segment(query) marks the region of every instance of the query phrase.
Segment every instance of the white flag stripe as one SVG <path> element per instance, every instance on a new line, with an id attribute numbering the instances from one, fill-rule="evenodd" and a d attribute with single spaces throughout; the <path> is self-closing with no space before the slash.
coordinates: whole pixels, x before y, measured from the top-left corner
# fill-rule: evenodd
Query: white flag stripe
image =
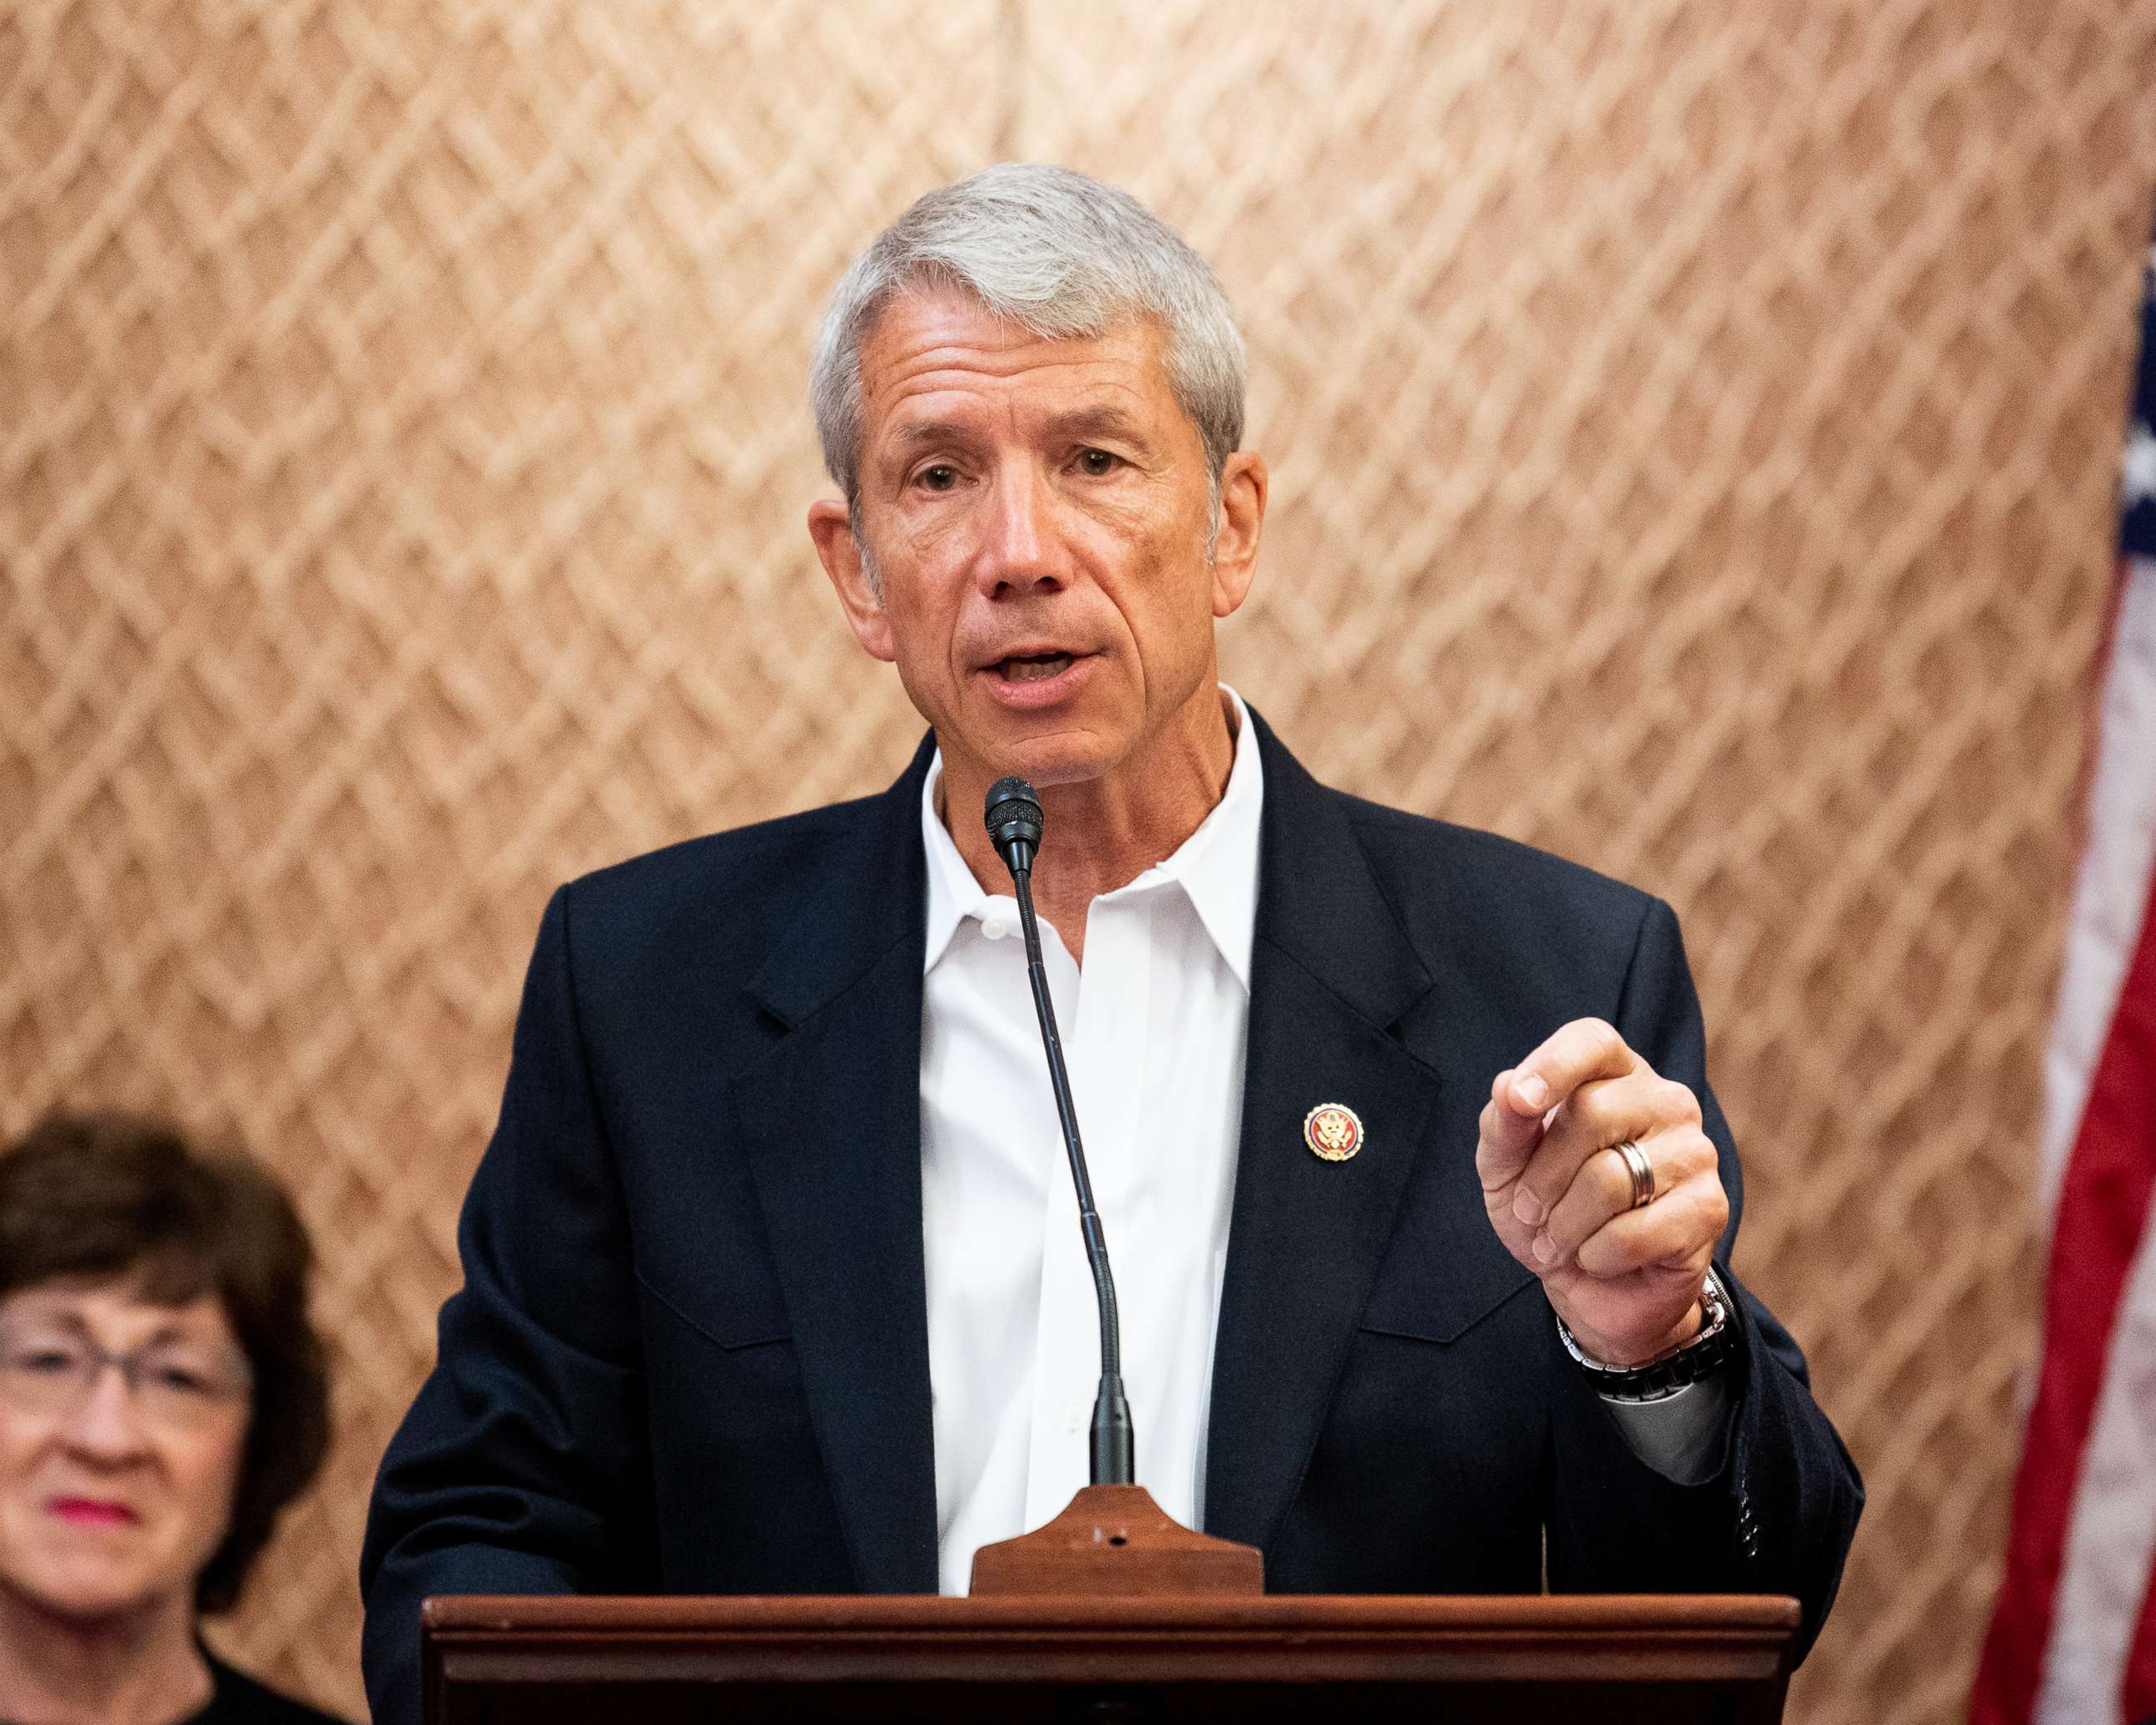
<path id="1" fill-rule="evenodd" d="M 2103 1384 L 2078 1479 L 2035 1718 L 2043 1725 L 2076 1725 L 2120 1717 L 2120 1692 L 2130 1642 L 2156 1556 L 2156 1226 L 2144 1226 L 2107 1354 Z"/>
<path id="2" fill-rule="evenodd" d="M 2047 1228 L 2052 1218 L 2069 1153 L 2081 1123 L 2096 1060 L 2107 1037 L 2127 968 L 2137 946 L 2156 855 L 2156 558 L 2128 560 L 2098 725 L 2098 750 L 2089 802 L 2088 831 L 2069 924 L 2059 1006 L 2046 1054 L 2040 1199 Z"/>

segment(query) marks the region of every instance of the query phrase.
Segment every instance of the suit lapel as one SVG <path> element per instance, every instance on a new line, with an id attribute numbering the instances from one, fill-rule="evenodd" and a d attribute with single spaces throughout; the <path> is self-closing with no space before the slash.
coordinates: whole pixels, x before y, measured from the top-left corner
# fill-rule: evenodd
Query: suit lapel
<path id="1" fill-rule="evenodd" d="M 1439 1076 L 1389 1032 L 1435 983 L 1387 903 L 1347 819 L 1348 799 L 1317 784 L 1258 721 L 1265 783 L 1240 1147 L 1215 1352 L 1204 1519 L 1208 1532 L 1264 1546 L 1305 1468 L 1392 1230 L 1400 1200 L 1438 1110 Z M 1304 1119 L 1314 1106 L 1343 1103 L 1363 1122 L 1363 1147 L 1348 1162 L 1322 1161 L 1304 1142 Z"/>
<path id="2" fill-rule="evenodd" d="M 935 1592 L 938 1571 L 921 1210 L 918 1096 L 926 881 L 918 828 L 920 796 L 932 739 L 889 793 L 870 800 L 838 850 L 838 865 L 806 895 L 808 909 L 782 937 L 749 992 L 787 1031 L 770 1060 L 733 1084 L 736 1127 L 749 1153 L 820 1450 L 864 1591 Z"/>
<path id="3" fill-rule="evenodd" d="M 1266 779 L 1241 1138 L 1212 1387 L 1204 1523 L 1209 1532 L 1265 1545 L 1301 1479 L 1425 1140 L 1435 1128 L 1444 1082 L 1392 1029 L 1436 984 L 1391 910 L 1346 817 L 1349 800 L 1317 784 L 1253 714 Z M 749 992 L 786 1033 L 766 1062 L 732 1085 L 732 1103 L 766 1219 L 814 1422 L 860 1584 L 865 1591 L 934 1591 L 937 1582 L 937 1519 L 921 1216 L 918 1093 L 926 879 L 917 819 L 932 737 L 891 791 L 869 801 Z M 1303 1143 L 1304 1117 L 1320 1102 L 1344 1102 L 1363 1121 L 1365 1147 L 1347 1163 L 1322 1162 Z"/>

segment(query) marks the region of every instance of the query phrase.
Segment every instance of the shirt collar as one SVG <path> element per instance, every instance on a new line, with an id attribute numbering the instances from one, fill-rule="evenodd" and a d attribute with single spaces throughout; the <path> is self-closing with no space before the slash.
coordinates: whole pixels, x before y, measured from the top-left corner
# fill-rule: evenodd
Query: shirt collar
<path id="1" fill-rule="evenodd" d="M 1235 753 L 1230 775 L 1220 801 L 1175 853 L 1106 897 L 1152 890 L 1171 882 L 1181 886 L 1219 952 L 1248 992 L 1253 943 L 1263 785 L 1259 750 L 1246 706 L 1237 691 L 1222 684 L 1235 725 Z M 943 768 L 939 747 L 925 777 L 921 815 L 928 884 L 924 974 L 940 961 L 963 920 L 984 918 L 1011 906 L 1010 894 L 991 896 L 978 884 L 936 811 L 936 794 Z"/>

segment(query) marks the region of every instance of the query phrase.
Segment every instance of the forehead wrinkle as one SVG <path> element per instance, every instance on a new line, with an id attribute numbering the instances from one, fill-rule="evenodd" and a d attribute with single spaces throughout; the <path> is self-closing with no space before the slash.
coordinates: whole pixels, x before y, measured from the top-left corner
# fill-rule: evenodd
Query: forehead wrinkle
<path id="1" fill-rule="evenodd" d="M 1042 338 L 1014 326 L 998 326 L 1009 333 L 1005 339 L 983 338 L 978 328 L 961 331 L 938 326 L 916 331 L 895 331 L 886 323 L 863 349 L 862 373 L 865 397 L 888 408 L 917 395 L 963 389 L 988 378 L 1005 382 L 1030 372 L 1088 370 L 1101 374 L 1086 381 L 1088 387 L 1105 388 L 1143 399 L 1143 373 L 1163 362 L 1158 334 L 1147 326 L 1132 326 L 1096 337 Z"/>
<path id="2" fill-rule="evenodd" d="M 1075 370 L 1091 373 L 1049 386 L 1057 391 L 1125 398 L 1142 409 L 1148 397 L 1134 366 L 1120 357 L 1095 356 L 1047 362 L 1004 370 L 942 363 L 895 375 L 891 367 L 878 382 L 870 397 L 874 417 L 887 421 L 911 404 L 950 396 L 968 405 L 969 418 L 979 413 L 983 404 L 996 413 L 1015 412 L 1023 403 L 1023 398 L 1003 387 L 1042 372 Z M 949 430 L 963 432 L 965 428 L 932 407 L 927 424 L 942 420 Z M 1070 411 L 1097 412 L 1101 408 L 1090 405 Z"/>
<path id="3" fill-rule="evenodd" d="M 897 348 L 894 357 L 904 362 L 942 347 L 983 354 L 1010 353 L 1028 349 L 1058 351 L 1083 357 L 1083 351 L 1134 343 L 1150 357 L 1164 354 L 1168 332 L 1156 316 L 1142 312 L 1089 334 L 1050 335 L 1034 331 L 1021 321 L 992 311 L 972 294 L 959 288 L 904 293 L 892 297 L 863 335 L 860 351 L 865 357 L 877 347 Z"/>
<path id="4" fill-rule="evenodd" d="M 1083 381 L 1077 392 L 1093 398 L 1067 407 L 1037 406 L 1019 397 L 993 392 L 985 396 L 938 374 L 902 381 L 891 388 L 878 416 L 885 424 L 884 439 L 906 448 L 932 442 L 977 441 L 992 424 L 1016 427 L 1032 418 L 1048 434 L 1067 435 L 1111 431 L 1128 438 L 1143 439 L 1152 402 L 1140 383 L 1127 375 L 1106 375 Z M 907 418 L 908 404 L 921 405 L 923 418 Z M 939 398 L 954 398 L 955 413 L 947 410 Z"/>
<path id="5" fill-rule="evenodd" d="M 1111 432 L 1152 456 L 1172 434 L 1162 417 L 1187 422 L 1167 374 L 1163 333 L 1143 319 L 1092 336 L 1043 338 L 1015 324 L 981 319 L 978 305 L 916 300 L 895 305 L 864 346 L 860 363 L 864 409 L 862 456 L 875 468 L 907 461 L 928 445 L 973 449 L 1014 436 L 1032 444 Z"/>

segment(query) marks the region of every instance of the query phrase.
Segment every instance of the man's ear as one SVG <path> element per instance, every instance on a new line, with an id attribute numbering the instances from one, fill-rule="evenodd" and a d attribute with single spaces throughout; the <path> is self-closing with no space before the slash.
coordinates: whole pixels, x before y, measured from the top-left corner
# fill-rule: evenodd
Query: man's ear
<path id="1" fill-rule="evenodd" d="M 1218 526 L 1212 574 L 1212 609 L 1216 619 L 1224 619 L 1238 609 L 1247 596 L 1254 578 L 1268 493 L 1269 475 L 1263 457 L 1253 452 L 1240 451 L 1229 457 L 1221 475 Z"/>
<path id="2" fill-rule="evenodd" d="M 819 559 L 860 645 L 870 656 L 885 662 L 895 661 L 891 630 L 880 595 L 870 581 L 847 508 L 841 501 L 826 499 L 812 505 L 806 521 Z"/>

